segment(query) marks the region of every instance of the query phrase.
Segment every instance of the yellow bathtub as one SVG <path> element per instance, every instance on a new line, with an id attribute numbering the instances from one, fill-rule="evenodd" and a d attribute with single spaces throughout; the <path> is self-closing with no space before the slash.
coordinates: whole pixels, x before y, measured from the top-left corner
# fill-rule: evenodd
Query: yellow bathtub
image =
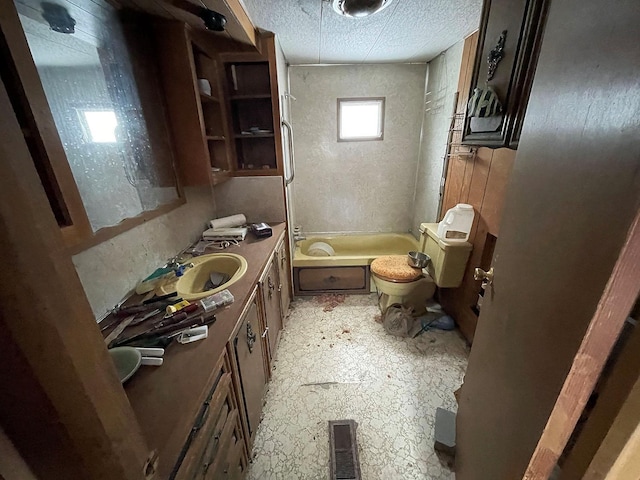
<path id="1" fill-rule="evenodd" d="M 328 293 L 359 294 L 365 294 L 376 290 L 370 278 L 370 270 L 369 266 L 373 260 L 379 256 L 397 254 L 403 255 L 418 248 L 418 241 L 410 234 L 391 234 L 360 234 L 333 236 L 316 236 L 297 242 L 293 257 L 293 263 L 294 291 L 295 295 L 320 295 Z M 331 256 L 315 256 L 309 255 L 309 247 L 317 242 L 323 242 L 329 244 L 336 253 Z"/>

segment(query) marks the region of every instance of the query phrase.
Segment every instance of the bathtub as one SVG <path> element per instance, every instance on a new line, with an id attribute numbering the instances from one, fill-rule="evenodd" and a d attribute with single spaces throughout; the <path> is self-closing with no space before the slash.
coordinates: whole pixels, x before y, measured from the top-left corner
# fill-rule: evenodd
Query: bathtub
<path id="1" fill-rule="evenodd" d="M 372 261 L 379 256 L 396 254 L 403 255 L 418 248 L 418 241 L 410 234 L 388 233 L 390 234 L 362 234 L 327 236 L 315 236 L 296 242 L 292 263 L 294 276 L 294 291 L 296 295 L 318 295 L 326 293 L 369 293 L 371 289 L 369 267 Z M 307 254 L 310 246 L 316 242 L 326 242 L 335 250 L 335 256 L 312 256 Z"/>

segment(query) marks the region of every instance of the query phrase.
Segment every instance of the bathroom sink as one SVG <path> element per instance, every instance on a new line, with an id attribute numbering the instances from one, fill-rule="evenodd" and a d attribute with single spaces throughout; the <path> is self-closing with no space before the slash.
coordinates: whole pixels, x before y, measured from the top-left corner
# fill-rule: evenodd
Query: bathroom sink
<path id="1" fill-rule="evenodd" d="M 234 254 L 221 253 L 199 256 L 189 261 L 193 263 L 193 267 L 187 269 L 182 276 L 171 282 L 164 284 L 158 289 L 160 294 L 167 294 L 175 291 L 182 298 L 189 301 L 200 299 L 223 290 L 234 284 L 243 277 L 247 270 L 247 263 L 244 257 Z M 228 281 L 215 288 L 209 289 L 205 289 L 205 285 L 213 272 L 224 274 L 230 277 Z"/>

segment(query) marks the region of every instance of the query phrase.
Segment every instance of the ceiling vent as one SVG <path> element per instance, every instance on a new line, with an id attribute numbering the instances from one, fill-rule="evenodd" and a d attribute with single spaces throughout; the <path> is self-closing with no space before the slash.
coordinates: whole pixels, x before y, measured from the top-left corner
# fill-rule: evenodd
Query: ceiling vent
<path id="1" fill-rule="evenodd" d="M 332 0 L 333 9 L 339 14 L 351 18 L 360 18 L 368 16 L 378 12 L 382 10 L 392 3 L 393 0 Z"/>

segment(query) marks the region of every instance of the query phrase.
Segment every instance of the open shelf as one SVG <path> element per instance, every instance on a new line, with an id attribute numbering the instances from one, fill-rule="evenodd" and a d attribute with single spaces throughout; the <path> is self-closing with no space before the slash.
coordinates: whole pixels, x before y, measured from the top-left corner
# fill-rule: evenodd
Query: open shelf
<path id="1" fill-rule="evenodd" d="M 219 99 L 216 97 L 200 92 L 199 94 L 202 102 L 219 102 Z"/>
<path id="2" fill-rule="evenodd" d="M 262 138 L 267 138 L 274 137 L 274 133 L 259 133 L 257 134 L 236 134 L 235 133 L 234 138 L 239 139 L 243 139 Z"/>
<path id="3" fill-rule="evenodd" d="M 227 139 L 223 136 L 215 136 L 207 135 L 206 138 L 207 140 L 212 141 L 224 141 Z"/>
<path id="4" fill-rule="evenodd" d="M 250 94 L 248 95 L 232 95 L 231 98 L 233 100 L 244 100 L 263 99 L 270 99 L 272 95 L 268 94 Z"/>

